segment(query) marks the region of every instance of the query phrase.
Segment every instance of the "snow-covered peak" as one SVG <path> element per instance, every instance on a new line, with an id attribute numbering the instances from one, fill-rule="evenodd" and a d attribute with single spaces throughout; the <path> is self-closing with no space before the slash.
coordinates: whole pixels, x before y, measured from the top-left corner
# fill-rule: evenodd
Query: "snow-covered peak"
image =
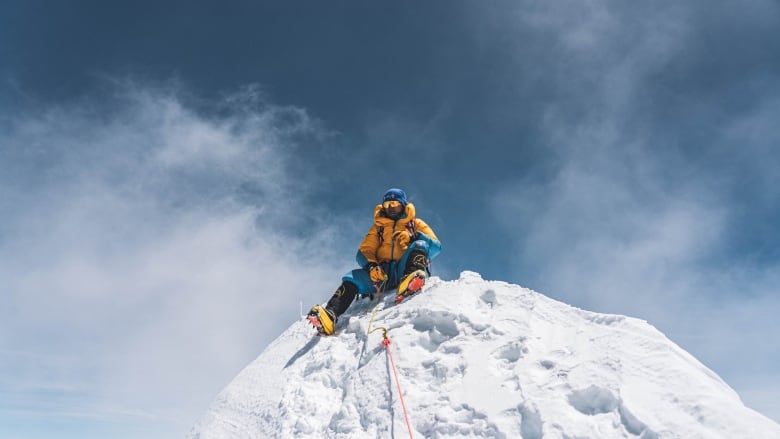
<path id="1" fill-rule="evenodd" d="M 724 438 L 780 438 L 780 425 L 744 406 L 735 392 L 714 373 L 646 322 L 628 317 L 587 312 L 556 301 L 519 286 L 482 279 L 478 273 L 464 272 L 457 281 L 430 279 L 424 292 L 396 306 L 388 296 L 378 302 L 359 301 L 340 319 L 336 336 L 320 337 L 302 320 L 293 324 L 223 390 L 202 419 L 194 427 L 189 437 L 201 439 L 253 438 L 410 438 L 392 367 L 394 359 L 413 438 Z M 382 329 L 368 334 L 370 324 L 388 329 L 391 358 L 382 342 Z"/>

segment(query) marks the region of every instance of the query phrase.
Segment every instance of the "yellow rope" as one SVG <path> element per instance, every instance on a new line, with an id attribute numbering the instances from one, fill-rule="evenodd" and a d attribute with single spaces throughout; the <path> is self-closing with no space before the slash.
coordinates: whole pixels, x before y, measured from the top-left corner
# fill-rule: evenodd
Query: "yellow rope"
<path id="1" fill-rule="evenodd" d="M 370 334 L 378 330 L 382 330 L 383 332 L 383 338 L 385 339 L 389 338 L 387 336 L 388 329 L 385 327 L 380 327 L 374 328 L 372 329 L 373 322 L 378 309 L 379 305 L 383 303 L 381 300 L 374 306 L 369 323 L 368 332 L 366 333 L 370 335 Z"/>

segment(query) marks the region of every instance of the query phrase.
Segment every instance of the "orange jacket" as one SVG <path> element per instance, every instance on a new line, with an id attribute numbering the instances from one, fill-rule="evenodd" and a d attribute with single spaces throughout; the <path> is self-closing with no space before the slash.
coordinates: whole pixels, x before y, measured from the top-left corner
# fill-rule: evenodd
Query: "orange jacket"
<path id="1" fill-rule="evenodd" d="M 411 203 L 407 203 L 403 217 L 397 220 L 385 216 L 381 204 L 376 206 L 374 212 L 374 224 L 369 230 L 360 245 L 359 250 L 368 262 L 379 263 L 389 261 L 399 261 L 408 247 L 409 240 L 399 242 L 393 238 L 395 232 L 407 230 L 407 224 L 414 220 L 414 231 L 423 233 L 434 240 L 438 240 L 432 229 L 422 220 L 415 217 L 415 206 Z M 382 227 L 382 240 L 379 236 L 380 227 Z"/>

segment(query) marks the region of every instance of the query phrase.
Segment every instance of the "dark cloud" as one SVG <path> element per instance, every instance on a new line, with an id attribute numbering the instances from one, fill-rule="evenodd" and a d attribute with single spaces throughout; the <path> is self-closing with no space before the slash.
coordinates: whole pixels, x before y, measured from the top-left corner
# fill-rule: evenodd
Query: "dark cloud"
<path id="1" fill-rule="evenodd" d="M 555 64 L 550 64 L 551 82 L 560 86 L 554 98 L 541 105 L 545 114 L 541 138 L 555 157 L 546 175 L 521 178 L 496 191 L 494 213 L 517 240 L 516 276 L 540 290 L 586 308 L 645 317 L 731 381 L 742 374 L 731 360 L 768 347 L 761 334 L 777 325 L 760 310 L 764 307 L 777 308 L 773 284 L 777 270 L 778 235 L 770 230 L 777 219 L 777 164 L 780 154 L 767 146 L 776 143 L 777 135 L 768 123 L 777 108 L 778 59 L 754 45 L 769 35 L 776 24 L 777 5 L 765 2 L 747 12 L 716 4 L 714 12 L 696 3 L 647 10 L 600 3 L 551 5 L 519 18 L 540 31 L 554 35 Z M 730 311 L 739 316 L 752 315 L 755 335 L 717 347 L 700 341 L 703 333 L 722 341 L 734 337 L 721 325 Z M 771 373 L 774 354 L 768 354 L 756 373 L 764 377 Z M 771 401 L 759 396 L 750 402 L 773 414 L 777 410 Z M 756 383 L 742 382 L 750 395 L 760 395 Z M 743 27 L 731 33 L 737 22 Z"/>

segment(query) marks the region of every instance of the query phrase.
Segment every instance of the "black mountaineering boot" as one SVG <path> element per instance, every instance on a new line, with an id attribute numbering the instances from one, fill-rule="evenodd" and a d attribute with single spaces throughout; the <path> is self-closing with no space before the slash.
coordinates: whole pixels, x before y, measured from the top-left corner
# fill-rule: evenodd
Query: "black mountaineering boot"
<path id="1" fill-rule="evenodd" d="M 427 271 L 429 263 L 427 256 L 423 251 L 417 250 L 413 250 L 408 256 L 406 265 L 404 269 L 403 279 L 409 274 L 415 271 L 420 270 Z"/>
<path id="2" fill-rule="evenodd" d="M 357 286 L 350 282 L 343 282 L 333 295 L 326 306 L 315 305 L 310 311 L 307 317 L 309 321 L 318 331 L 322 335 L 331 335 L 334 333 L 337 320 L 340 315 L 344 313 L 354 299 L 358 290 Z"/>
<path id="3" fill-rule="evenodd" d="M 408 258 L 403 277 L 399 285 L 395 301 L 398 303 L 402 301 L 407 297 L 420 291 L 424 285 L 427 278 L 428 259 L 424 252 L 416 250 L 411 252 Z"/>
<path id="4" fill-rule="evenodd" d="M 354 300 L 358 292 L 358 288 L 354 283 L 345 281 L 337 289 L 325 307 L 334 312 L 336 318 L 345 312 Z"/>

